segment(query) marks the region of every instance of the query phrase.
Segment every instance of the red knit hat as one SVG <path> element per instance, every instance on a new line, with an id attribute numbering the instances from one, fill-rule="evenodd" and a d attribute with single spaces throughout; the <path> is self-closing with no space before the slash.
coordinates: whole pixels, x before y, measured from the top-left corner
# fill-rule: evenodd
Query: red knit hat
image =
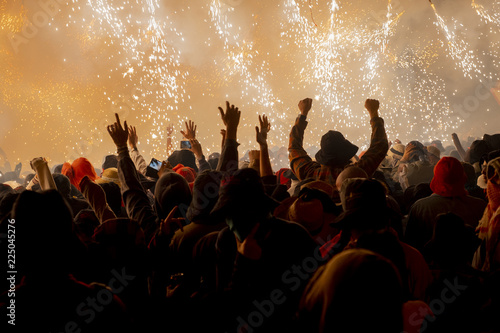
<path id="1" fill-rule="evenodd" d="M 450 157 L 443 157 L 436 165 L 434 169 L 434 176 L 431 182 L 430 186 L 433 192 L 439 195 L 446 197 L 463 196 L 469 193 L 465 190 L 465 186 L 467 179 L 463 166 L 456 158 Z"/>
<path id="2" fill-rule="evenodd" d="M 193 183 L 196 178 L 196 172 L 193 168 L 187 167 L 182 164 L 177 164 L 173 169 L 173 171 L 179 174 L 185 178 L 188 182 L 189 183 Z"/>

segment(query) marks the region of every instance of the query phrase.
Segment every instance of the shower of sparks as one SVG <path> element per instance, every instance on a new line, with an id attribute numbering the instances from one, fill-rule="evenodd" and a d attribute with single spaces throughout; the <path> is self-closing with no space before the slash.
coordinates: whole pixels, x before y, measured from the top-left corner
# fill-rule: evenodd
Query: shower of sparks
<path id="1" fill-rule="evenodd" d="M 464 76 L 472 78 L 472 74 L 481 75 L 480 69 L 484 67 L 470 49 L 468 44 L 464 40 L 460 40 L 459 38 L 452 29 L 448 28 L 442 17 L 438 13 L 434 4 L 431 3 L 431 6 L 435 13 L 437 21 L 436 23 L 442 30 L 446 37 L 448 41 L 449 51 L 453 59 L 457 60 L 460 66 L 464 72 Z"/>
<path id="2" fill-rule="evenodd" d="M 475 0 L 472 0 L 472 1 L 471 5 L 473 9 L 475 9 L 478 15 L 487 22 L 497 24 L 495 25 L 500 26 L 500 19 L 498 16 L 498 12 L 497 14 L 496 12 L 494 16 L 489 15 L 487 10 L 485 9 L 483 5 L 477 4 Z"/>
<path id="3" fill-rule="evenodd" d="M 369 143 L 370 126 L 362 103 L 367 97 L 380 99 L 389 139 L 432 141 L 437 138 L 448 142 L 450 133 L 459 129 L 466 120 L 454 111 L 455 104 L 463 103 L 455 77 L 460 76 L 469 87 L 499 80 L 500 56 L 498 34 L 500 19 L 496 1 L 492 4 L 466 3 L 468 23 L 425 0 L 420 3 L 405 0 L 381 2 L 330 0 L 279 0 L 271 9 L 267 0 L 205 0 L 194 3 L 154 0 L 70 0 L 19 47 L 19 54 L 11 46 L 12 35 L 24 37 L 23 30 L 41 10 L 34 2 L 0 0 L 0 34 L 7 36 L 0 45 L 0 69 L 4 75 L 0 83 L 0 122 L 6 124 L 0 129 L 1 147 L 11 158 L 26 161 L 41 152 L 59 162 L 85 155 L 98 165 L 105 154 L 112 153 L 114 148 L 104 128 L 116 113 L 138 128 L 140 149 L 146 157 L 166 158 L 166 126 L 174 124 L 174 149 L 181 138 L 179 132 L 188 118 L 197 122 L 205 155 L 220 150 L 219 129 L 223 126 L 216 107 L 229 100 L 242 110 L 240 138 L 241 150 L 256 149 L 254 128 L 258 114 L 266 114 L 273 125 L 269 138 L 271 146 L 287 146 L 290 129 L 297 114 L 297 101 L 306 97 L 315 98 L 304 146 L 318 145 L 322 134 L 333 127 L 362 148 Z M 281 162 L 276 168 L 288 165 L 285 149 L 278 154 Z M 414 15 L 419 15 L 419 29 L 414 29 Z M 13 140 L 17 132 L 23 135 Z"/>

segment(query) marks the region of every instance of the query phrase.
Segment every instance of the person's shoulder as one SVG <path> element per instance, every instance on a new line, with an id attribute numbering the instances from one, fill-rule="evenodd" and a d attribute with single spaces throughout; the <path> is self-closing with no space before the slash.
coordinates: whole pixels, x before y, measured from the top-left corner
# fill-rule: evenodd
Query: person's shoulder
<path id="1" fill-rule="evenodd" d="M 486 201 L 479 198 L 474 197 L 469 195 L 463 197 L 464 201 L 465 201 L 469 204 L 477 206 L 485 207 L 487 206 L 487 202 Z"/>
<path id="2" fill-rule="evenodd" d="M 415 207 L 421 207 L 426 206 L 432 203 L 438 202 L 444 200 L 444 197 L 441 196 L 434 193 L 429 196 L 422 198 L 418 200 L 412 205 L 412 210 L 414 206 Z"/>

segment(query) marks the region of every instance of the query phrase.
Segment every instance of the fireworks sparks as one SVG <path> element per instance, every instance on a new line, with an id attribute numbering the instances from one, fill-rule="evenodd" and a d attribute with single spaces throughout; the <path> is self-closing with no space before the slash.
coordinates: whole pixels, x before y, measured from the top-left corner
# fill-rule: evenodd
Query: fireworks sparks
<path id="1" fill-rule="evenodd" d="M 0 132 L 3 138 L 2 145 L 14 146 L 12 157 L 30 159 L 36 150 L 28 134 L 19 143 L 9 139 L 17 132 L 35 132 L 43 128 L 45 137 L 40 139 L 48 149 L 46 154 L 60 161 L 84 152 L 96 161 L 114 149 L 105 137 L 104 126 L 116 111 L 139 129 L 141 147 L 147 157 L 165 158 L 165 127 L 172 122 L 179 131 L 185 120 L 192 119 L 201 124 L 199 135 L 206 152 L 220 151 L 219 121 L 216 107 L 228 99 L 243 110 L 241 141 L 243 150 L 255 147 L 253 128 L 259 114 L 266 113 L 274 128 L 269 137 L 271 145 L 286 145 L 290 128 L 297 113 L 296 106 L 299 99 L 309 96 L 316 99 L 305 146 L 317 144 L 322 134 L 332 128 L 342 131 L 351 140 L 362 146 L 369 142 L 367 117 L 361 106 L 365 98 L 379 98 L 383 107 L 381 111 L 392 139 L 411 140 L 447 139 L 450 133 L 460 127 L 465 120 L 454 113 L 454 96 L 460 89 L 455 79 L 460 75 L 465 81 L 459 83 L 473 87 L 481 82 L 498 80 L 500 61 L 498 30 L 500 23 L 496 3 L 485 5 L 473 0 L 464 11 L 464 16 L 473 17 L 466 22 L 432 3 L 389 0 L 385 3 L 358 1 L 281 0 L 271 9 L 264 0 L 249 1 L 203 0 L 196 4 L 155 0 L 71 0 L 25 45 L 21 45 L 19 55 L 13 52 L 8 37 L 0 47 L 0 68 L 5 75 L 1 84 L 0 115 L 8 118 L 9 127 Z M 24 8 L 19 1 L 0 1 L 0 32 L 5 35 L 22 34 L 23 26 L 41 9 L 33 5 Z M 50 50 L 40 66 L 31 54 L 42 54 Z M 422 22 L 415 29 L 415 14 Z"/>

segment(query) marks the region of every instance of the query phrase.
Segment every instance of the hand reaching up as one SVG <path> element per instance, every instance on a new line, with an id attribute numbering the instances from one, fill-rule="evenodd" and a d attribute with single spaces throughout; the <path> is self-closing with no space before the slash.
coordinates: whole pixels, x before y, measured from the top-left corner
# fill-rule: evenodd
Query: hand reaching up
<path id="1" fill-rule="evenodd" d="M 166 133 L 168 138 L 169 137 L 173 134 L 174 128 L 173 124 L 169 124 L 166 128 Z"/>
<path id="2" fill-rule="evenodd" d="M 267 117 L 264 115 L 261 117 L 259 114 L 260 131 L 258 126 L 256 126 L 256 139 L 258 143 L 262 146 L 266 146 L 267 144 L 267 135 L 271 128 L 270 124 Z"/>
<path id="3" fill-rule="evenodd" d="M 137 149 L 138 140 L 138 136 L 136 130 L 137 129 L 133 126 L 130 126 L 129 129 L 128 143 L 130 148 L 133 149 Z"/>
<path id="4" fill-rule="evenodd" d="M 195 139 L 196 137 L 196 131 L 197 127 L 193 121 L 189 120 L 189 124 L 188 122 L 185 122 L 186 130 L 185 132 L 181 130 L 181 133 L 186 139 L 187 140 Z"/>
<path id="5" fill-rule="evenodd" d="M 110 125 L 107 126 L 107 130 L 118 149 L 119 148 L 127 147 L 127 141 L 129 133 L 129 129 L 125 120 L 124 125 L 124 127 L 122 127 L 119 116 L 117 113 L 115 113 L 116 121 L 114 124 Z"/>
<path id="6" fill-rule="evenodd" d="M 307 98 L 302 100 L 297 104 L 302 115 L 307 117 L 308 113 L 311 109 L 313 100 L 311 98 Z"/>
<path id="7" fill-rule="evenodd" d="M 218 108 L 220 112 L 222 121 L 226 126 L 226 139 L 232 139 L 236 140 L 237 127 L 238 127 L 241 115 L 241 111 L 238 110 L 238 108 L 226 101 L 226 112 L 220 107 Z"/>
<path id="8" fill-rule="evenodd" d="M 195 155 L 196 159 L 200 160 L 203 156 L 202 149 L 201 145 L 198 140 L 194 139 L 190 139 L 191 147 L 190 151 Z"/>
<path id="9" fill-rule="evenodd" d="M 379 101 L 374 99 L 367 99 L 365 102 L 365 107 L 368 111 L 370 116 L 370 118 L 378 117 L 379 103 Z"/>

